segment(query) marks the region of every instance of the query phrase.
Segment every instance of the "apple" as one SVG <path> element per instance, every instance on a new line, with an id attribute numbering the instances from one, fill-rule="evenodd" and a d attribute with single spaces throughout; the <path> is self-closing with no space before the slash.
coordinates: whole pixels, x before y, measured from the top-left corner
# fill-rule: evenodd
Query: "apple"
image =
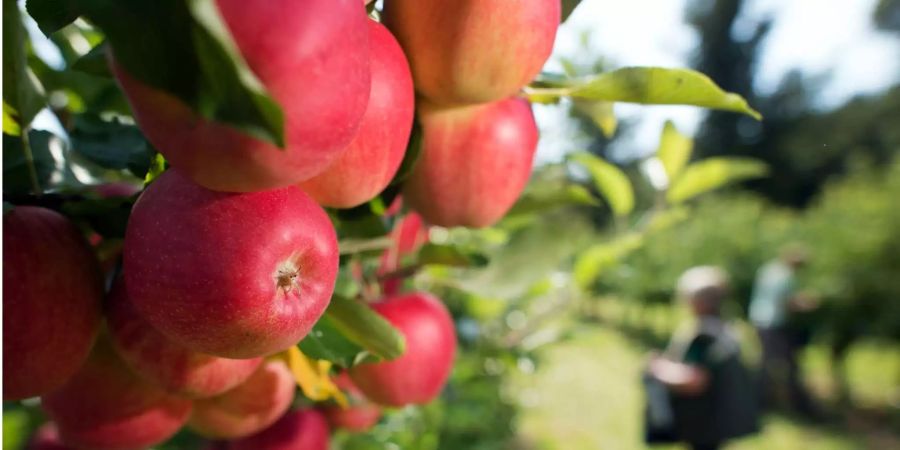
<path id="1" fill-rule="evenodd" d="M 511 208 L 527 184 L 538 139 L 538 133 L 530 105 L 523 99 L 512 98 L 498 102 L 458 108 L 439 108 L 423 104 L 419 109 L 423 135 L 422 152 L 416 165 L 404 184 L 403 195 L 408 205 L 421 214 L 426 221 L 434 225 L 449 227 L 453 226 L 484 227 L 494 224 Z"/>
<path id="2" fill-rule="evenodd" d="M 205 437 L 219 439 L 232 439 L 251 435 L 270 426 L 289 409 L 295 394 L 295 381 L 288 367 L 281 360 L 271 360 L 264 363 L 243 383 L 219 396 L 195 401 L 194 411 L 189 423 L 190 428 Z"/>
<path id="3" fill-rule="evenodd" d="M 245 194 L 215 192 L 195 184 L 175 170 L 169 170 L 156 179 L 144 192 L 135 204 L 126 231 L 124 251 L 124 273 L 128 295 L 137 310 L 151 325 L 176 343 L 198 352 L 224 357 L 241 359 L 267 355 L 294 345 L 305 336 L 327 307 L 334 287 L 338 264 L 338 252 L 335 231 L 325 212 L 297 187 Z"/>
<path id="4" fill-rule="evenodd" d="M 451 2 L 440 0 L 391 0 L 385 2 L 384 22 L 397 38 L 409 59 L 417 91 L 432 102 L 444 105 L 457 105 L 491 102 L 514 95 L 537 75 L 551 53 L 560 18 L 561 0 L 536 0 L 520 1 L 498 0 L 459 0 Z"/>
<path id="5" fill-rule="evenodd" d="M 102 276 L 96 259 L 84 237 L 69 220 L 54 211 L 39 207 L 17 206 L 3 216 L 3 400 L 16 400 L 40 395 L 60 386 L 77 371 L 87 358 L 101 324 L 103 291 Z"/>
<path id="6" fill-rule="evenodd" d="M 59 435 L 59 432 L 55 424 L 51 422 L 46 422 L 37 429 L 27 445 L 26 450 L 76 450 L 73 448 L 63 443 Z"/>
<path id="7" fill-rule="evenodd" d="M 84 366 L 61 387 L 41 397 L 41 405 L 47 414 L 57 425 L 63 442 L 74 447 L 100 450 L 138 449 L 153 446 L 170 438 L 185 424 L 191 411 L 192 400 L 172 395 L 145 381 L 129 369 L 116 353 L 110 342 L 103 338 L 98 341 Z"/>
<path id="8" fill-rule="evenodd" d="M 380 259 L 378 274 L 383 275 L 400 269 L 402 261 L 405 256 L 415 252 L 428 241 L 428 227 L 424 223 L 420 215 L 413 211 L 398 220 L 391 232 L 392 245 L 383 252 Z M 394 295 L 399 292 L 403 278 L 389 278 L 381 282 L 382 291 L 386 296 Z"/>
<path id="9" fill-rule="evenodd" d="M 111 66 L 131 105 L 136 121 L 150 142 L 176 167 L 197 183 L 214 190 L 238 192 L 258 191 L 292 185 L 318 174 L 337 158 L 355 136 L 367 105 L 370 87 L 370 51 L 365 6 L 358 0 L 307 0 L 300 3 L 289 0 L 217 0 L 218 9 L 246 63 L 284 112 L 284 134 L 286 146 L 282 149 L 222 123 L 214 122 L 202 117 L 173 95 L 135 79 L 113 58 Z"/>
<path id="10" fill-rule="evenodd" d="M 327 450 L 329 446 L 329 429 L 326 420 L 321 413 L 313 409 L 304 409 L 290 412 L 285 415 L 272 426 L 254 435 L 231 442 L 228 447 L 229 450 Z"/>
<path id="11" fill-rule="evenodd" d="M 372 81 L 369 102 L 357 135 L 343 154 L 322 173 L 300 184 L 301 188 L 322 205 L 337 208 L 348 208 L 357 206 L 373 198 L 388 185 L 401 164 L 411 132 L 415 102 L 412 78 L 403 52 L 396 40 L 384 26 L 371 20 L 369 24 L 372 56 Z"/>
<path id="12" fill-rule="evenodd" d="M 352 432 L 365 432 L 377 424 L 382 414 L 381 408 L 369 401 L 357 386 L 352 381 L 345 371 L 334 378 L 334 383 L 347 395 L 350 405 L 346 408 L 336 405 L 331 405 L 321 408 L 332 428 L 342 428 Z"/>
<path id="13" fill-rule="evenodd" d="M 456 338 L 453 321 L 446 307 L 436 298 L 426 293 L 419 292 L 385 299 L 371 305 L 374 310 L 385 318 L 405 336 L 406 352 L 396 360 L 373 363 L 365 363 L 352 367 L 349 372 L 353 382 L 369 399 L 379 404 L 393 406 L 428 403 L 439 395 L 451 372 L 456 348 Z"/>
<path id="14" fill-rule="evenodd" d="M 142 187 L 129 182 L 121 181 L 113 182 L 104 183 L 93 186 L 92 190 L 101 198 L 108 199 L 113 198 L 130 197 L 136 194 L 142 190 Z"/>
<path id="15" fill-rule="evenodd" d="M 120 355 L 135 372 L 168 391 L 179 395 L 196 398 L 211 397 L 232 389 L 250 377 L 262 363 L 262 358 L 240 359 L 223 358 L 191 351 L 167 338 L 147 323 L 134 308 L 127 296 L 124 284 L 120 277 L 114 284 L 107 302 L 107 318 L 111 336 Z"/>

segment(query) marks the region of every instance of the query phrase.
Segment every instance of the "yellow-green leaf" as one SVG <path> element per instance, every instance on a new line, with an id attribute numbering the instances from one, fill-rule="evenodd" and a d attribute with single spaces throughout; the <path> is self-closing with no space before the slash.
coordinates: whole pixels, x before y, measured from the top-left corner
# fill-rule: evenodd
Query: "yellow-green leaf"
<path id="1" fill-rule="evenodd" d="M 569 159 L 586 168 L 590 174 L 593 182 L 599 192 L 603 195 L 615 216 L 626 216 L 634 209 L 634 194 L 632 184 L 624 172 L 617 167 L 590 153 L 584 152 L 572 154 Z"/>
<path id="2" fill-rule="evenodd" d="M 690 105 L 732 111 L 747 114 L 760 121 L 761 115 L 749 106 L 745 99 L 737 94 L 725 92 L 704 74 L 690 69 L 676 69 L 652 67 L 628 67 L 600 74 L 584 80 L 572 86 L 551 89 L 552 93 L 577 98 L 613 102 L 622 102 L 646 104 L 667 104 Z M 531 94 L 541 94 L 539 89 Z"/>
<path id="3" fill-rule="evenodd" d="M 679 132 L 671 121 L 667 121 L 663 129 L 658 150 L 657 155 L 664 167 L 669 181 L 670 186 L 680 173 L 689 160 L 693 149 L 693 140 Z"/>
<path id="4" fill-rule="evenodd" d="M 613 108 L 614 103 L 602 101 L 595 101 L 580 99 L 574 99 L 573 103 L 576 110 L 590 118 L 595 125 L 599 128 L 605 137 L 610 138 L 613 136 L 617 128 L 617 120 Z"/>
<path id="5" fill-rule="evenodd" d="M 667 194 L 667 199 L 673 203 L 683 202 L 696 196 L 719 188 L 731 183 L 748 179 L 760 177 L 769 173 L 766 164 L 756 159 L 736 157 L 713 157 L 688 165 L 682 174 L 670 188 Z"/>
<path id="6" fill-rule="evenodd" d="M 610 242 L 595 245 L 590 247 L 578 256 L 574 264 L 573 275 L 576 283 L 583 288 L 588 288 L 606 270 L 616 265 L 621 259 L 640 247 L 643 241 L 643 236 L 637 233 L 629 233 Z"/>
<path id="7" fill-rule="evenodd" d="M 20 126 L 16 118 L 18 115 L 17 111 L 11 106 L 4 101 L 3 100 L 2 109 L 2 132 L 5 134 L 15 136 L 19 136 L 21 132 Z"/>
<path id="8" fill-rule="evenodd" d="M 278 355 L 288 366 L 295 380 L 307 398 L 316 401 L 324 401 L 333 398 L 339 405 L 346 406 L 348 401 L 342 391 L 334 384 L 329 375 L 329 371 L 332 365 L 331 361 L 312 359 L 303 354 L 298 347 L 293 346 Z"/>

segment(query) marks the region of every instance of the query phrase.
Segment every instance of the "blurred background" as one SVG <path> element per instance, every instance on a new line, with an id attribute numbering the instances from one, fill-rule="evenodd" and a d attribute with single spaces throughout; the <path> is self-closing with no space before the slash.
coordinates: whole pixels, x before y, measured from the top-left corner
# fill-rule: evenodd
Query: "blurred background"
<path id="1" fill-rule="evenodd" d="M 742 95 L 765 119 L 690 107 L 564 102 L 534 107 L 542 135 L 532 182 L 510 215 L 497 227 L 486 230 L 430 229 L 430 241 L 470 248 L 487 257 L 485 267 L 427 268 L 406 283 L 437 293 L 454 312 L 461 346 L 451 382 L 441 400 L 426 407 L 393 411 L 368 434 L 337 435 L 337 449 L 522 449 L 644 449 L 646 393 L 642 379 L 652 351 L 664 351 L 676 330 L 693 320 L 687 304 L 674 300 L 680 275 L 693 266 L 714 265 L 724 269 L 732 283 L 721 314 L 737 330 L 741 359 L 754 377 L 761 373 L 764 349 L 748 315 L 761 267 L 783 257 L 785 248 L 803 249 L 805 265 L 793 273 L 794 290 L 807 301 L 786 319 L 799 384 L 810 399 L 805 405 L 776 383 L 756 433 L 726 443 L 727 449 L 900 449 L 900 140 L 900 0 L 582 0 L 561 27 L 547 71 L 575 77 L 628 66 L 690 67 L 706 74 L 725 90 Z M 56 116 L 44 109 L 33 127 L 64 135 L 57 117 L 83 112 L 84 104 L 117 97 L 111 85 L 53 83 L 69 62 L 91 48 L 81 34 L 72 32 L 51 42 L 27 22 L 37 75 L 49 89 Z M 4 411 L 4 432 L 4 448 L 19 448 L 39 414 L 35 408 Z M 571 155 L 586 151 L 614 166 L 574 164 Z M 691 159 L 677 180 L 665 154 Z M 47 143 L 50 175 L 59 152 L 70 152 L 54 140 Z M 750 166 L 711 164 L 721 157 L 754 159 Z M 192 448 L 196 441 L 177 439 L 165 448 Z M 74 146 L 73 158 L 90 158 L 87 145 Z M 87 177 L 76 168 L 65 176 Z M 86 133 L 71 139 L 91 143 Z"/>

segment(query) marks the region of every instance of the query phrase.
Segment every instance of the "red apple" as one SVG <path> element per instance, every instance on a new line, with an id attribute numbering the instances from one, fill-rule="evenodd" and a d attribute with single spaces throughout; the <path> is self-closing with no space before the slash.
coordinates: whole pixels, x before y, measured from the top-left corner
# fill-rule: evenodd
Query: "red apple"
<path id="1" fill-rule="evenodd" d="M 327 450 L 329 446 L 329 431 L 327 422 L 320 412 L 312 409 L 291 411 L 273 425 L 257 434 L 231 442 L 228 447 L 229 450 Z"/>
<path id="2" fill-rule="evenodd" d="M 266 362 L 246 381 L 235 388 L 216 397 L 196 401 L 193 414 L 189 423 L 190 428 L 206 437 L 220 439 L 232 439 L 251 435 L 271 425 L 288 410 L 293 400 L 296 386 L 291 372 L 283 362 L 276 360 Z"/>
<path id="3" fill-rule="evenodd" d="M 406 352 L 395 360 L 376 363 L 365 363 L 352 367 L 349 372 L 354 383 L 368 398 L 379 404 L 394 406 L 428 403 L 439 395 L 451 372 L 456 346 L 456 338 L 453 321 L 446 307 L 437 299 L 429 294 L 420 292 L 386 299 L 372 304 L 372 308 L 386 319 L 404 335 L 406 343 Z"/>
<path id="4" fill-rule="evenodd" d="M 551 52 L 560 19 L 560 0 L 537 0 L 519 1 L 497 0 L 391 0 L 385 2 L 384 21 L 397 38 L 409 59 L 417 91 L 432 102 L 444 105 L 457 105 L 489 102 L 512 96 L 538 74 Z"/>
<path id="5" fill-rule="evenodd" d="M 410 213 L 398 220 L 391 232 L 392 245 L 382 253 L 378 273 L 383 275 L 400 269 L 402 261 L 405 256 L 415 252 L 428 240 L 428 227 L 424 224 L 420 215 L 414 212 Z M 382 280 L 382 292 L 389 296 L 397 294 L 403 281 L 401 277 Z"/>
<path id="6" fill-rule="evenodd" d="M 297 187 L 246 194 L 231 194 L 211 191 L 193 183 L 177 172 L 169 170 L 147 188 L 135 204 L 126 231 L 124 255 L 125 280 L 128 294 L 135 307 L 152 326 L 177 343 L 195 351 L 230 358 L 250 358 L 274 353 L 295 344 L 305 336 L 326 308 L 333 290 L 338 266 L 338 253 L 335 231 L 324 211 Z"/>
<path id="7" fill-rule="evenodd" d="M 368 106 L 358 133 L 346 151 L 322 173 L 300 184 L 307 193 L 322 205 L 337 208 L 350 208 L 361 204 L 373 198 L 387 186 L 400 166 L 409 138 L 413 121 L 414 101 L 413 83 L 407 62 L 402 50 L 396 40 L 384 26 L 371 20 L 369 24 L 372 56 L 372 83 Z"/>
<path id="8" fill-rule="evenodd" d="M 330 405 L 322 409 L 330 425 L 335 428 L 342 428 L 352 432 L 365 432 L 378 423 L 382 413 L 381 408 L 369 401 L 358 387 L 352 382 L 347 372 L 343 372 L 333 379 L 335 383 L 346 395 L 350 404 L 347 408 L 335 405 Z"/>
<path id="9" fill-rule="evenodd" d="M 63 443 L 59 435 L 59 432 L 55 424 L 51 422 L 47 422 L 40 426 L 31 438 L 26 448 L 28 450 L 75 450 L 74 448 Z"/>
<path id="10" fill-rule="evenodd" d="M 213 356 L 192 351 L 168 339 L 146 322 L 136 311 L 127 296 L 123 281 L 119 279 L 114 284 L 107 303 L 109 328 L 116 347 L 120 355 L 130 367 L 150 381 L 175 394 L 197 398 L 209 397 L 224 393 L 243 382 L 253 374 L 262 362 L 262 358 L 240 359 L 230 359 Z"/>
<path id="11" fill-rule="evenodd" d="M 527 184 L 538 139 L 538 133 L 529 103 L 516 97 L 499 102 L 460 108 L 439 109 L 424 104 L 419 110 L 423 134 L 422 152 L 413 171 L 405 183 L 403 193 L 405 201 L 431 224 L 448 227 L 453 226 L 484 227 L 494 224 L 511 208 Z"/>
<path id="12" fill-rule="evenodd" d="M 16 400 L 40 395 L 58 387 L 76 372 L 87 358 L 101 324 L 101 305 L 103 294 L 102 276 L 96 258 L 82 235 L 70 221 L 54 211 L 38 207 L 20 206 L 3 215 L 3 400 Z"/>
<path id="13" fill-rule="evenodd" d="M 46 413 L 58 426 L 63 442 L 74 447 L 102 450 L 121 450 L 146 448 L 167 440 L 183 426 L 191 412 L 191 400 L 172 395 L 145 381 L 129 369 L 117 355 L 108 339 L 100 339 L 83 367 L 59 389 L 43 396 L 41 404 Z"/>
<path id="14" fill-rule="evenodd" d="M 171 94 L 147 85 L 133 78 L 114 61 L 112 67 L 132 107 L 136 121 L 153 146 L 165 155 L 167 160 L 197 183 L 214 190 L 241 192 L 257 191 L 292 185 L 318 174 L 339 156 L 355 136 L 367 105 L 370 87 L 370 55 L 365 7 L 357 0 L 307 0 L 300 3 L 289 0 L 216 0 L 219 11 L 249 67 L 283 109 L 286 147 L 282 149 L 223 124 L 204 119 Z"/>

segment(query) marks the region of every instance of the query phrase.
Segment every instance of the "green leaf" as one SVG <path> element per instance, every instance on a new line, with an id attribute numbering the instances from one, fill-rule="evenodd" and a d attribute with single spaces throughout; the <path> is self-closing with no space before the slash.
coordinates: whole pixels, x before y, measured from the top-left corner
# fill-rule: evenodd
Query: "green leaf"
<path id="1" fill-rule="evenodd" d="M 6 450 L 25 448 L 29 437 L 30 419 L 28 411 L 20 408 L 9 408 L 5 403 L 3 407 L 2 423 L 3 433 L 2 432 L 3 449 Z"/>
<path id="2" fill-rule="evenodd" d="M 507 218 L 519 216 L 539 212 L 543 212 L 554 209 L 569 206 L 598 206 L 599 203 L 584 186 L 573 184 L 567 184 L 560 188 L 550 189 L 542 186 L 534 189 L 526 188 L 525 192 L 507 214 Z"/>
<path id="3" fill-rule="evenodd" d="M 103 168 L 117 170 L 129 169 L 136 177 L 143 177 L 147 173 L 154 157 L 154 152 L 139 129 L 133 125 L 121 123 L 117 119 L 105 120 L 96 115 L 90 114 L 83 114 L 75 117 L 73 130 L 70 134 L 73 150 Z"/>
<path id="4" fill-rule="evenodd" d="M 680 203 L 696 196 L 719 188 L 731 183 L 764 176 L 769 172 L 765 163 L 751 158 L 731 157 L 715 157 L 699 161 L 688 166 L 667 192 L 667 199 L 673 203 Z"/>
<path id="5" fill-rule="evenodd" d="M 14 136 L 3 134 L 3 188 L 4 194 L 17 195 L 23 195 L 34 192 L 34 187 L 30 175 L 29 163 L 24 148 L 23 136 Z M 51 133 L 41 130 L 31 130 L 28 134 L 28 141 L 31 151 L 32 160 L 37 183 L 41 187 L 48 186 L 53 175 L 57 170 L 55 161 L 49 147 L 50 140 L 55 138 Z"/>
<path id="6" fill-rule="evenodd" d="M 614 113 L 613 104 L 615 103 L 602 101 L 594 101 L 582 99 L 573 99 L 573 105 L 576 111 L 588 117 L 601 131 L 605 137 L 610 138 L 614 135 L 617 128 L 617 119 Z"/>
<path id="7" fill-rule="evenodd" d="M 482 267 L 488 264 L 488 260 L 485 255 L 478 253 L 464 251 L 457 246 L 427 243 L 419 250 L 417 262 L 420 265 L 439 265 L 457 267 Z"/>
<path id="8" fill-rule="evenodd" d="M 38 26 L 43 33 L 48 36 L 76 20 L 80 14 L 77 4 L 78 2 L 74 0 L 27 0 L 26 5 L 26 9 L 29 15 L 37 22 Z"/>
<path id="9" fill-rule="evenodd" d="M 618 264 L 627 255 L 640 247 L 643 242 L 643 236 L 637 233 L 629 233 L 610 242 L 592 246 L 578 256 L 574 265 L 573 274 L 576 283 L 583 288 L 589 288 L 604 271 Z"/>
<path id="10" fill-rule="evenodd" d="M 310 332 L 299 344 L 299 348 L 303 353 L 312 358 L 330 361 L 342 367 L 351 367 L 365 358 L 368 353 L 364 348 L 348 339 L 336 326 L 334 322 L 329 316 L 325 315 L 317 321 Z"/>
<path id="11" fill-rule="evenodd" d="M 90 198 L 67 202 L 62 205 L 62 211 L 70 218 L 89 224 L 93 230 L 106 238 L 124 238 L 127 223 L 133 202 L 133 198 L 114 197 L 116 198 Z"/>
<path id="12" fill-rule="evenodd" d="M 413 126 L 404 156 L 400 166 L 390 183 L 391 186 L 398 185 L 402 183 L 411 173 L 415 166 L 421 153 L 422 145 L 422 135 L 421 128 L 417 120 Z"/>
<path id="13" fill-rule="evenodd" d="M 74 71 L 80 72 L 99 77 L 108 78 L 112 78 L 112 74 L 110 70 L 107 58 L 109 47 L 107 43 L 103 42 L 93 48 L 87 53 L 74 62 L 71 68 Z"/>
<path id="14" fill-rule="evenodd" d="M 565 79 L 566 77 L 542 75 L 541 79 L 525 90 L 528 96 L 548 103 L 552 98 L 567 97 L 599 101 L 647 104 L 690 105 L 737 112 L 749 115 L 757 120 L 761 120 L 761 115 L 747 104 L 746 100 L 737 94 L 725 92 L 704 74 L 690 69 L 676 69 L 652 67 L 627 67 L 580 80 Z"/>
<path id="15" fill-rule="evenodd" d="M 575 9 L 581 2 L 583 0 L 562 0 L 561 5 L 561 18 L 560 23 L 564 22 L 568 19 Z"/>
<path id="16" fill-rule="evenodd" d="M 22 133 L 17 119 L 18 114 L 14 108 L 3 101 L 2 108 L 2 127 L 3 133 L 13 136 L 18 136 Z"/>
<path id="17" fill-rule="evenodd" d="M 26 52 L 28 41 L 22 22 L 22 15 L 15 0 L 3 0 L 3 102 L 18 112 L 17 124 L 20 130 L 27 129 L 35 116 L 45 105 L 43 89 L 36 78 L 27 65 Z"/>
<path id="18" fill-rule="evenodd" d="M 325 315 L 331 319 L 335 328 L 339 331 L 350 341 L 360 346 L 374 355 L 389 360 L 394 359 L 402 355 L 405 350 L 405 341 L 403 335 L 385 319 L 365 304 L 356 300 L 339 296 L 333 296 Z"/>
<path id="19" fill-rule="evenodd" d="M 671 121 L 667 121 L 664 127 L 657 152 L 657 155 L 665 169 L 670 185 L 678 176 L 689 160 L 693 149 L 693 140 L 679 132 Z"/>
<path id="20" fill-rule="evenodd" d="M 167 163 L 164 157 L 161 153 L 156 153 L 153 157 L 146 173 L 144 177 L 144 184 L 145 186 L 151 183 L 160 175 L 165 171 L 167 167 Z"/>
<path id="21" fill-rule="evenodd" d="M 634 194 L 631 182 L 622 170 L 591 153 L 579 152 L 569 156 L 569 159 L 581 165 L 587 169 L 597 190 L 603 195 L 615 216 L 625 216 L 631 213 L 634 207 Z"/>
<path id="22" fill-rule="evenodd" d="M 284 147 L 284 120 L 281 108 L 267 93 L 240 55 L 220 16 L 213 0 L 160 0 L 149 2 L 138 0 L 70 0 L 75 9 L 103 31 L 118 63 L 134 77 L 142 82 L 175 95 L 201 116 L 209 120 L 228 124 L 250 135 Z M 48 8 L 52 0 L 31 0 L 34 8 Z"/>

